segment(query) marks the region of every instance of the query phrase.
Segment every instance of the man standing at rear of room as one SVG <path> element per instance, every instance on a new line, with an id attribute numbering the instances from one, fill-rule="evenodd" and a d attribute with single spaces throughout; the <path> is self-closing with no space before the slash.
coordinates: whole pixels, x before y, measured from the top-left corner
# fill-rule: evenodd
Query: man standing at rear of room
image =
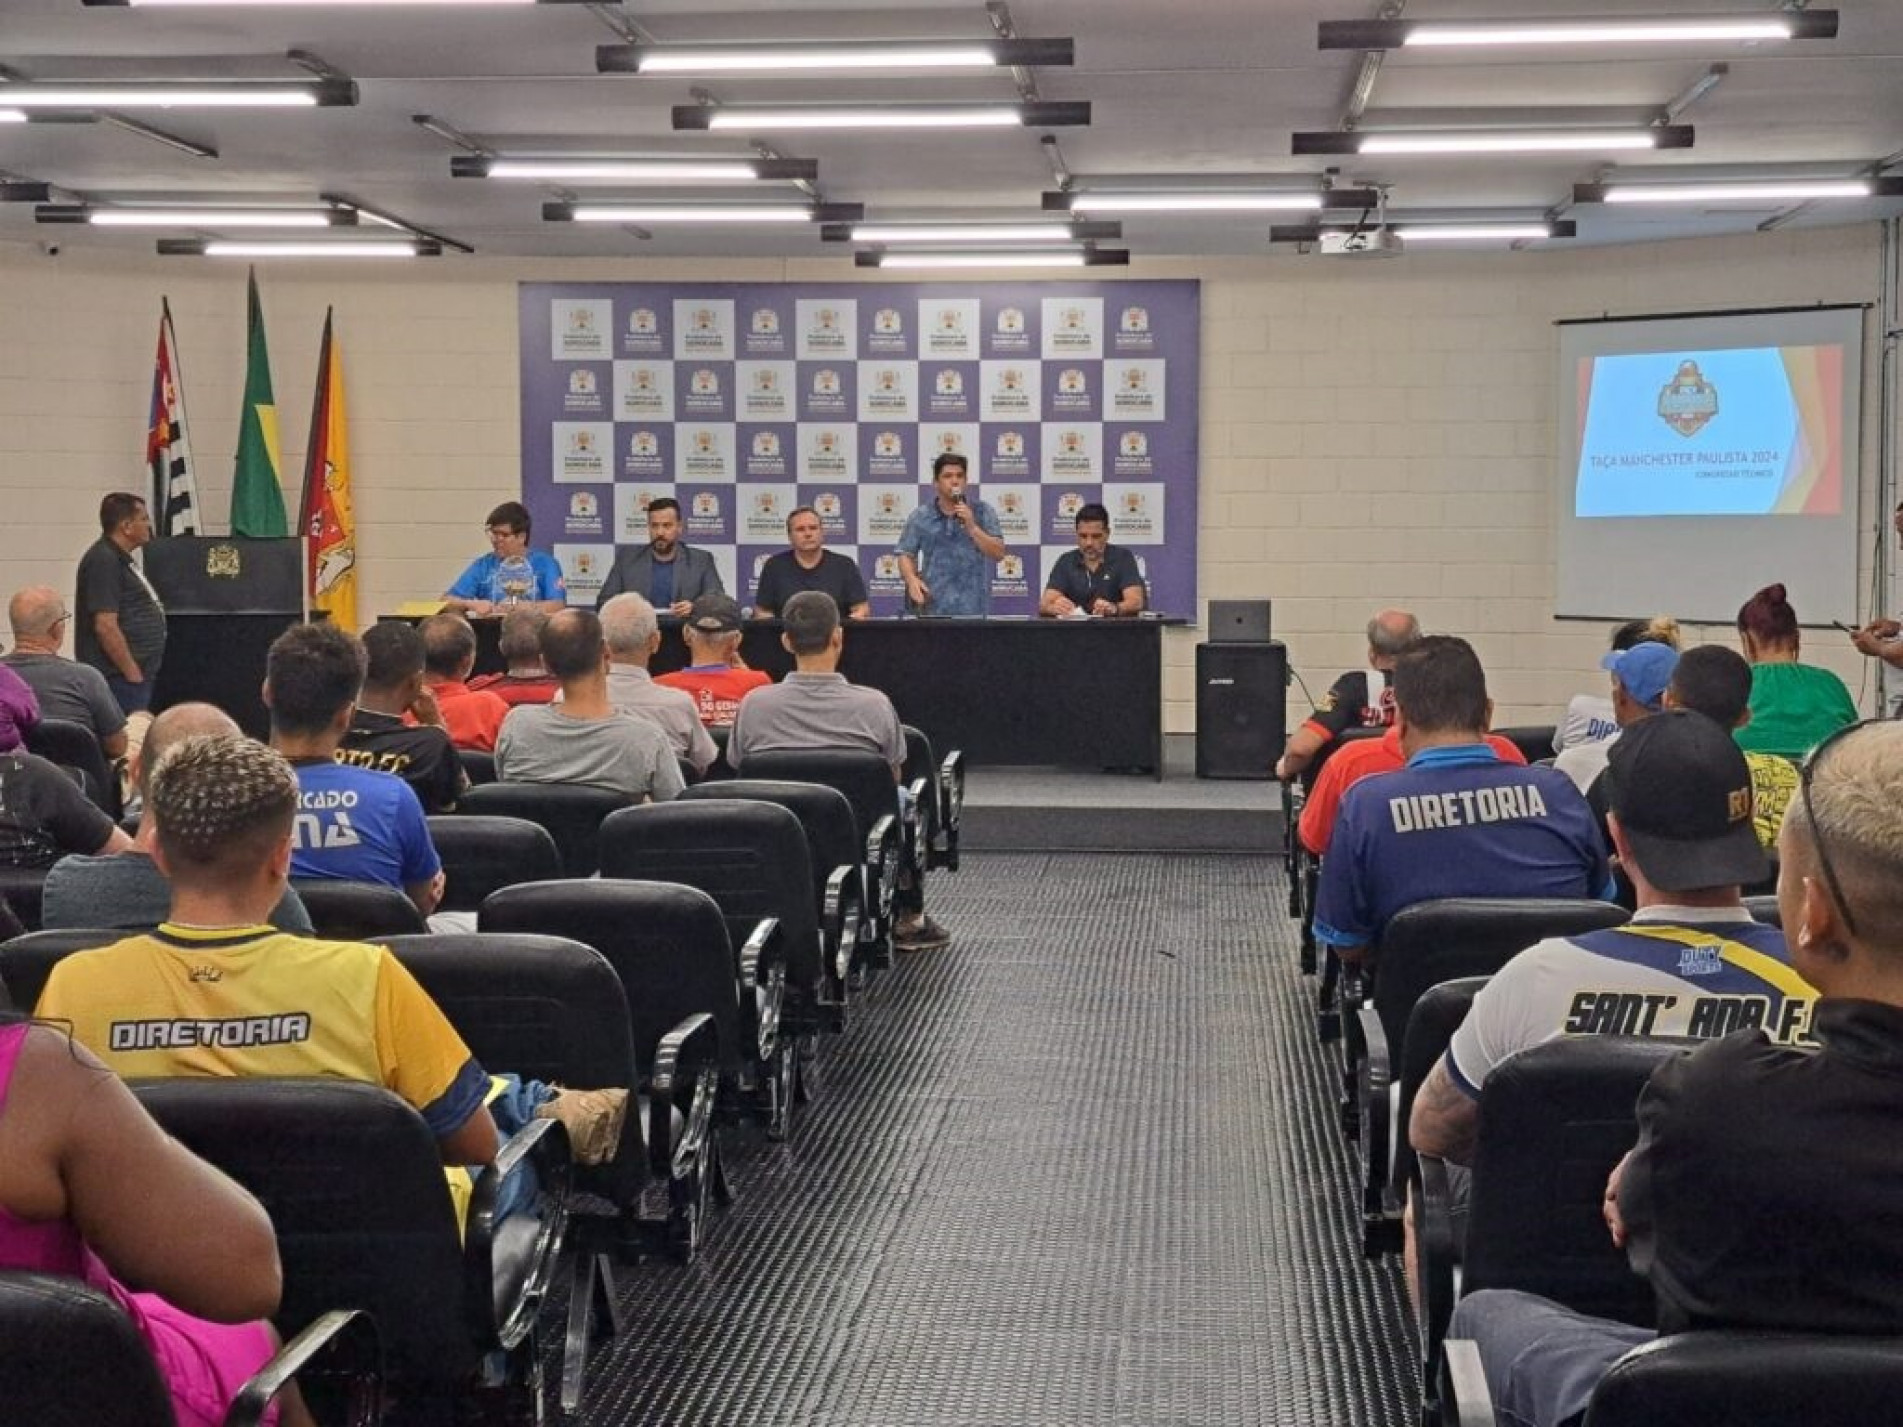
<path id="1" fill-rule="evenodd" d="M 160 601 L 132 556 L 155 535 L 145 500 L 135 495 L 112 492 L 100 502 L 101 537 L 83 555 L 77 571 L 75 647 L 77 659 L 99 670 L 123 712 L 129 715 L 149 710 L 153 685 L 162 662 L 167 636 L 166 619 Z"/>
<path id="2" fill-rule="evenodd" d="M 940 617 L 985 617 L 990 611 L 990 567 L 1007 553 L 997 515 L 987 502 L 967 498 L 968 464 L 964 455 L 944 452 L 933 463 L 934 495 L 909 516 L 896 548 L 909 607 L 917 614 Z"/>

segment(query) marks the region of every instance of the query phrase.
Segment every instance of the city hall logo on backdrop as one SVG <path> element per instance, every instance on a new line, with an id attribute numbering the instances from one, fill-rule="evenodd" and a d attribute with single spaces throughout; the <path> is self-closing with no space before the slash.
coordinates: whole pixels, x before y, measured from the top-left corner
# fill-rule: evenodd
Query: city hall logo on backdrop
<path id="1" fill-rule="evenodd" d="M 1003 515 L 1013 517 L 1020 515 L 1023 510 L 1023 499 L 1020 493 L 1016 491 L 1006 491 L 999 499 L 998 504 Z"/>
<path id="2" fill-rule="evenodd" d="M 1657 406 L 1658 415 L 1681 436 L 1689 437 L 1697 433 L 1719 413 L 1719 397 L 1717 388 L 1706 380 L 1695 361 L 1686 360 L 1680 363 L 1674 376 L 1661 390 Z"/>
<path id="3" fill-rule="evenodd" d="M 577 337 L 591 337 L 596 335 L 596 325 L 593 311 L 585 307 L 570 307 L 568 314 L 567 326 L 569 335 Z"/>
<path id="4" fill-rule="evenodd" d="M 831 368 L 822 368 L 814 374 L 812 388 L 813 394 L 817 396 L 838 396 L 842 390 L 839 374 Z"/>
<path id="5" fill-rule="evenodd" d="M 658 437 L 654 432 L 647 430 L 637 430 L 631 436 L 629 444 L 629 454 L 631 458 L 642 459 L 658 458 L 659 452 Z"/>
<path id="6" fill-rule="evenodd" d="M 998 561 L 997 575 L 1000 580 L 1015 581 L 1023 579 L 1024 575 L 1023 561 L 1019 556 L 1008 554 Z"/>
<path id="7" fill-rule="evenodd" d="M 875 455 L 888 458 L 902 457 L 903 452 L 901 439 L 897 433 L 888 430 L 879 432 L 875 438 L 874 447 Z"/>
<path id="8" fill-rule="evenodd" d="M 1087 395 L 1087 384 L 1085 375 L 1080 369 L 1070 368 L 1062 371 L 1059 378 L 1058 388 L 1060 393 L 1066 395 Z"/>
<path id="9" fill-rule="evenodd" d="M 1022 395 L 1025 389 L 1025 375 L 1022 370 L 1015 368 L 1006 368 L 999 374 L 998 385 L 1000 394 L 1011 395 Z"/>
<path id="10" fill-rule="evenodd" d="M 838 311 L 830 308 L 822 308 L 813 313 L 812 330 L 815 335 L 841 336 L 841 319 Z"/>
<path id="11" fill-rule="evenodd" d="M 777 312 L 769 308 L 761 308 L 753 311 L 750 321 L 751 332 L 757 335 L 774 335 L 780 331 L 779 317 Z"/>
<path id="12" fill-rule="evenodd" d="M 779 496 L 773 491 L 756 491 L 752 499 L 752 508 L 754 515 L 762 517 L 771 517 L 779 515 Z"/>
<path id="13" fill-rule="evenodd" d="M 1146 514 L 1148 503 L 1145 493 L 1132 490 L 1123 493 L 1120 503 L 1122 514 L 1127 517 L 1140 517 Z"/>
<path id="14" fill-rule="evenodd" d="M 944 369 L 938 372 L 935 381 L 935 391 L 939 396 L 954 396 L 963 394 L 964 386 L 962 374 L 954 369 Z"/>
<path id="15" fill-rule="evenodd" d="M 941 431 L 937 439 L 938 454 L 945 455 L 954 455 L 960 453 L 961 443 L 959 433 L 952 431 Z"/>
<path id="16" fill-rule="evenodd" d="M 572 557 L 574 570 L 577 576 L 584 579 L 594 574 L 599 563 L 594 551 L 582 550 L 574 553 Z"/>
<path id="17" fill-rule="evenodd" d="M 690 328 L 695 334 L 712 334 L 718 332 L 718 314 L 714 308 L 695 308 L 690 315 Z"/>
<path id="18" fill-rule="evenodd" d="M 658 321 L 655 311 L 645 308 L 638 308 L 629 313 L 628 330 L 631 335 L 642 336 L 653 336 L 658 334 Z"/>
<path id="19" fill-rule="evenodd" d="M 1010 459 L 1023 457 L 1025 450 L 1024 438 L 1021 433 L 1014 431 L 1006 431 L 999 435 L 996 445 L 996 452 L 999 457 Z"/>
<path id="20" fill-rule="evenodd" d="M 718 396 L 720 389 L 718 374 L 709 369 L 702 368 L 695 371 L 691 379 L 691 389 L 693 394 L 703 396 Z"/>
<path id="21" fill-rule="evenodd" d="M 1067 491 L 1059 497 L 1056 507 L 1058 515 L 1065 521 L 1073 521 L 1085 502 L 1081 494 Z"/>
<path id="22" fill-rule="evenodd" d="M 884 336 L 893 336 L 902 335 L 904 329 L 901 315 L 896 309 L 882 308 L 875 313 L 873 329 L 876 334 Z"/>
<path id="23" fill-rule="evenodd" d="M 1122 388 L 1124 392 L 1134 394 L 1144 394 L 1149 392 L 1149 374 L 1140 367 L 1125 368 L 1122 377 Z"/>
<path id="24" fill-rule="evenodd" d="M 880 514 L 889 515 L 895 515 L 901 510 L 901 498 L 898 492 L 890 491 L 880 491 L 876 498 L 876 508 Z"/>
<path id="25" fill-rule="evenodd" d="M 961 313 L 955 308 L 944 308 L 939 311 L 936 320 L 937 331 L 944 335 L 957 335 L 963 333 L 963 321 Z"/>
<path id="26" fill-rule="evenodd" d="M 590 520 L 597 519 L 599 514 L 598 498 L 591 492 L 581 491 L 572 494 L 569 505 L 569 513 L 572 520 Z"/>
<path id="27" fill-rule="evenodd" d="M 658 392 L 658 377 L 655 369 L 647 367 L 637 367 L 631 372 L 629 380 L 632 391 L 639 395 L 651 395 Z"/>
<path id="28" fill-rule="evenodd" d="M 839 437 L 836 431 L 827 430 L 816 433 L 813 443 L 813 453 L 819 456 L 832 456 L 837 454 L 839 449 Z"/>
<path id="29" fill-rule="evenodd" d="M 879 393 L 891 395 L 899 394 L 901 387 L 900 374 L 894 369 L 880 369 L 875 375 L 875 387 Z"/>
<path id="30" fill-rule="evenodd" d="M 716 494 L 709 492 L 700 492 L 693 497 L 691 510 L 694 517 L 705 520 L 717 520 L 721 513 L 720 499 Z"/>
<path id="31" fill-rule="evenodd" d="M 997 319 L 997 331 L 1002 334 L 1023 334 L 1026 330 L 1023 310 L 1013 307 L 1008 307 L 999 311 Z"/>
<path id="32" fill-rule="evenodd" d="M 1071 456 L 1081 456 L 1086 452 L 1087 444 L 1085 434 L 1076 430 L 1064 430 L 1059 437 L 1059 448 L 1065 454 Z"/>
<path id="33" fill-rule="evenodd" d="M 1119 455 L 1128 458 L 1140 458 L 1148 455 L 1148 442 L 1146 433 L 1138 431 L 1126 431 L 1121 436 L 1119 446 Z"/>
<path id="34" fill-rule="evenodd" d="M 594 396 L 597 391 L 597 380 L 594 372 L 587 369 L 576 369 L 569 374 L 568 390 L 571 395 L 582 396 Z"/>
<path id="35" fill-rule="evenodd" d="M 898 556 L 891 554 L 886 554 L 878 557 L 875 563 L 875 578 L 882 580 L 899 580 L 902 574 Z"/>
<path id="36" fill-rule="evenodd" d="M 757 395 L 773 395 L 779 391 L 778 374 L 771 368 L 763 367 L 755 369 L 752 375 L 752 389 Z"/>
<path id="37" fill-rule="evenodd" d="M 637 488 L 634 498 L 633 505 L 635 513 L 644 515 L 654 499 L 658 498 L 655 492 L 644 488 Z"/>
<path id="38" fill-rule="evenodd" d="M 843 507 L 839 496 L 832 492 L 822 492 L 814 498 L 813 505 L 815 511 L 823 520 L 837 520 L 843 515 Z"/>
<path id="39" fill-rule="evenodd" d="M 587 457 L 595 455 L 596 451 L 595 433 L 589 430 L 583 429 L 571 432 L 569 436 L 568 447 L 570 456 Z"/>
<path id="40" fill-rule="evenodd" d="M 714 453 L 717 447 L 717 440 L 714 432 L 703 428 L 692 433 L 692 445 L 695 452 L 701 455 L 710 455 Z"/>
<path id="41" fill-rule="evenodd" d="M 1069 307 L 1061 310 L 1058 319 L 1060 329 L 1065 332 L 1080 333 L 1087 331 L 1089 318 L 1087 309 L 1080 307 Z"/>
<path id="42" fill-rule="evenodd" d="M 1139 306 L 1131 306 L 1123 309 L 1120 318 L 1120 331 L 1131 334 L 1148 332 L 1150 325 L 1148 310 Z"/>
<path id="43" fill-rule="evenodd" d="M 767 458 L 776 457 L 781 454 L 781 442 L 777 433 L 770 431 L 761 431 L 754 434 L 752 441 L 753 456 Z"/>

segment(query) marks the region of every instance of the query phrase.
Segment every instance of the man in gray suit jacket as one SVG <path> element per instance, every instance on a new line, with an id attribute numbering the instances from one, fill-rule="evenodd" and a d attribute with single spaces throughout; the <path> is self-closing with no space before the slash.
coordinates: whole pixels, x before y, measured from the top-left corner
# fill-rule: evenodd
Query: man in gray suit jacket
<path id="1" fill-rule="evenodd" d="M 679 502 L 669 496 L 653 500 L 646 509 L 650 545 L 618 556 L 596 599 L 597 610 L 616 595 L 630 591 L 648 600 L 657 611 L 684 618 L 691 612 L 693 601 L 704 594 L 726 592 L 711 553 L 680 543 L 681 521 Z"/>

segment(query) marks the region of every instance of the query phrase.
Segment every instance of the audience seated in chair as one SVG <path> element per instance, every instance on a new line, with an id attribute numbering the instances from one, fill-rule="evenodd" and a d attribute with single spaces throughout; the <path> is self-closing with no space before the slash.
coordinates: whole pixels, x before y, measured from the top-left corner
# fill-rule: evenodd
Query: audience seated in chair
<path id="1" fill-rule="evenodd" d="M 1664 693 L 1678 658 L 1678 651 L 1665 643 L 1645 641 L 1626 650 L 1609 652 L 1600 662 L 1610 679 L 1615 730 L 1605 737 L 1574 745 L 1559 752 L 1552 765 L 1570 778 L 1582 793 L 1588 792 L 1607 766 L 1607 753 L 1623 731 L 1662 709 Z"/>
<path id="2" fill-rule="evenodd" d="M 906 749 L 903 727 L 889 698 L 883 692 L 849 683 L 837 669 L 843 646 L 843 630 L 836 602 L 820 591 L 802 591 L 789 598 L 782 612 L 782 642 L 795 659 L 797 667 L 781 683 L 750 695 L 738 710 L 727 752 L 728 760 L 745 776 L 747 758 L 754 753 L 829 748 L 871 750 L 890 764 L 895 784 L 895 809 Z M 937 950 L 949 945 L 950 935 L 916 906 L 901 917 L 894 932 L 893 947 L 903 951 Z M 900 880 L 901 891 L 916 894 L 918 888 Z"/>
<path id="3" fill-rule="evenodd" d="M 492 692 L 512 707 L 522 703 L 547 703 L 559 692 L 560 684 L 542 665 L 539 644 L 540 632 L 548 617 L 548 612 L 531 606 L 513 608 L 503 616 L 498 638 L 498 651 L 505 664 L 504 672 L 481 675 L 467 680 L 470 690 Z"/>
<path id="4" fill-rule="evenodd" d="M 334 1076 L 384 1086 L 416 1108 L 438 1139 L 446 1166 L 484 1166 L 496 1157 L 499 1129 L 510 1135 L 534 1115 L 579 1120 L 577 1158 L 592 1144 L 590 1125 L 625 1111 L 625 1096 L 604 1105 L 601 1092 L 564 1092 L 506 1077 L 492 1081 L 433 1003 L 383 946 L 291 936 L 262 921 L 282 897 L 292 858 L 292 826 L 301 802 L 299 783 L 283 756 L 248 739 L 216 735 L 187 738 L 162 759 L 149 779 L 157 833 L 153 854 L 172 885 L 171 914 L 154 932 L 65 958 L 55 967 L 39 1000 L 38 1016 L 70 1023 L 75 1038 L 123 1076 Z M 515 1195 L 503 1185 L 504 1210 L 518 1206 L 533 1189 L 527 1181 Z"/>
<path id="5" fill-rule="evenodd" d="M 1614 849 L 1637 889 L 1638 912 L 1626 925 L 1541 942 L 1514 957 L 1484 988 L 1414 1102 L 1409 1135 L 1416 1152 L 1468 1165 L 1479 1120 L 1479 1095 L 1493 1067 L 1527 1047 L 1564 1035 L 1640 1035 L 1714 1039 L 1738 1030 L 1762 1028 L 1783 1046 L 1806 1041 L 1815 992 L 1792 967 L 1782 932 L 1752 920 L 1739 889 L 1763 878 L 1765 861 L 1752 827 L 1749 773 L 1727 730 L 1700 714 L 1682 711 L 1657 715 L 1629 728 L 1611 745 L 1607 778 Z"/>
<path id="6" fill-rule="evenodd" d="M 85 795 L 78 783 L 56 764 L 22 751 L 0 754 L 0 867 L 46 870 L 67 854 L 109 855 L 131 849 L 132 839 Z"/>
<path id="7" fill-rule="evenodd" d="M 1800 759 L 1838 728 L 1857 720 L 1856 706 L 1842 680 L 1832 671 L 1800 662 L 1801 640 L 1797 617 L 1781 583 L 1763 587 L 1740 608 L 1736 621 L 1743 650 L 1752 667 L 1751 718 L 1734 733 L 1739 745 L 1747 750 Z"/>
<path id="8" fill-rule="evenodd" d="M 1619 729 L 1612 702 L 1605 694 L 1576 694 L 1570 701 L 1562 719 L 1556 727 L 1551 745 L 1554 754 L 1562 753 L 1571 748 L 1612 737 Z M 1649 642 L 1659 643 L 1676 650 L 1680 647 L 1680 631 L 1677 622 L 1670 616 L 1660 615 L 1645 619 L 1632 620 L 1613 627 L 1609 643 L 1610 652 L 1619 653 Z"/>
<path id="9" fill-rule="evenodd" d="M 108 762 L 118 760 L 127 754 L 126 718 L 97 668 L 61 656 L 65 627 L 71 618 L 62 595 L 50 586 L 30 586 L 15 592 L 9 603 L 9 617 L 15 647 L 0 663 L 23 680 L 37 697 L 41 719 L 64 719 L 91 730 Z"/>
<path id="10" fill-rule="evenodd" d="M 690 694 L 695 700 L 699 716 L 705 727 L 730 729 L 741 700 L 755 690 L 773 683 L 766 673 L 746 667 L 740 656 L 743 623 L 739 604 L 723 592 L 699 596 L 681 630 L 688 654 L 687 667 L 655 677 L 655 683 Z"/>
<path id="11" fill-rule="evenodd" d="M 237 724 L 221 710 L 205 702 L 172 705 L 153 720 L 130 766 L 143 806 L 136 836 L 127 850 L 113 855 L 65 857 L 48 872 L 43 891 L 41 924 L 45 929 L 80 928 L 148 929 L 157 926 L 167 916 L 172 891 L 152 854 L 157 834 L 149 800 L 150 774 L 167 752 L 187 738 L 204 735 L 242 736 Z M 281 931 L 311 933 L 311 918 L 295 890 L 287 886 L 278 904 L 270 912 L 267 920 Z"/>
<path id="12" fill-rule="evenodd" d="M 268 653 L 264 700 L 270 712 L 273 746 L 292 763 L 300 789 L 300 812 L 296 821 L 291 872 L 295 877 L 378 883 L 403 889 L 426 918 L 442 898 L 443 878 L 439 859 L 429 839 L 424 809 L 409 785 L 394 774 L 339 764 L 333 757 L 350 723 L 366 665 L 363 647 L 357 637 L 326 623 L 295 625 L 274 641 Z"/>
<path id="13" fill-rule="evenodd" d="M 1817 749 L 1780 834 L 1780 899 L 1792 966 L 1819 994 L 1810 1026 L 1817 1048 L 1778 1045 L 1765 1031 L 1734 1034 L 1657 1070 L 1638 1103 L 1639 1143 L 1608 1179 L 1604 1209 L 1609 1233 L 1656 1292 L 1660 1334 L 1729 1328 L 1894 1336 L 1903 1320 L 1903 1244 L 1894 1231 L 1903 1200 L 1894 1166 L 1903 1117 L 1903 899 L 1903 724 L 1858 724 Z M 1649 1330 L 1593 1319 L 1532 1295 L 1495 1290 L 1461 1300 L 1451 1336 L 1476 1341 L 1492 1397 L 1509 1420 L 1547 1427 L 1580 1421 L 1595 1383 L 1626 1351 L 1654 1338 Z"/>
<path id="14" fill-rule="evenodd" d="M 1336 737 L 1350 728 L 1387 726 L 1393 724 L 1393 698 L 1388 676 L 1397 657 L 1422 637 L 1417 618 L 1403 609 L 1382 610 L 1367 623 L 1368 669 L 1347 671 L 1334 682 L 1315 711 L 1291 737 L 1274 771 L 1285 783 L 1301 776 Z"/>
<path id="15" fill-rule="evenodd" d="M 1302 806 L 1296 830 L 1303 846 L 1315 856 L 1325 856 L 1345 792 L 1365 777 L 1402 769 L 1406 763 L 1398 729 L 1390 728 L 1377 738 L 1342 740 L 1322 765 Z M 1490 731 L 1485 740 L 1503 764 L 1524 765 L 1527 761 L 1515 743 Z"/>
<path id="16" fill-rule="evenodd" d="M 648 672 L 648 662 L 661 647 L 658 619 L 652 605 L 640 594 L 622 593 L 605 602 L 598 612 L 610 660 L 607 675 L 609 700 L 615 708 L 653 723 L 667 735 L 672 752 L 691 766 L 696 777 L 706 774 L 719 752 L 700 718 L 697 703 L 690 694 L 658 684 Z"/>
<path id="17" fill-rule="evenodd" d="M 426 685 L 442 715 L 443 724 L 456 748 L 493 752 L 500 727 L 512 705 L 493 692 L 472 689 L 467 681 L 476 661 L 477 643 L 474 630 L 460 613 L 442 613 L 424 620 L 418 628 L 424 643 Z"/>
<path id="18" fill-rule="evenodd" d="M 559 703 L 516 706 L 505 721 L 496 749 L 497 777 L 504 782 L 581 784 L 638 799 L 666 801 L 678 796 L 684 785 L 669 739 L 655 723 L 617 710 L 609 698 L 609 654 L 599 617 L 592 611 L 571 608 L 550 616 L 540 635 L 543 664 L 562 681 Z"/>
<path id="19" fill-rule="evenodd" d="M 367 670 L 351 723 L 335 756 L 338 763 L 395 774 L 410 785 L 427 813 L 449 813 L 470 784 L 434 696 L 425 682 L 425 646 L 420 632 L 403 620 L 383 620 L 362 635 Z"/>
<path id="20" fill-rule="evenodd" d="M 281 1272 L 273 1227 L 263 1207 L 245 1190 L 161 1131 L 119 1080 L 63 1031 L 0 1013 L 0 1268 L 58 1275 L 103 1291 L 124 1312 L 150 1350 L 181 1427 L 219 1427 L 243 1383 L 271 1357 L 277 1341 L 266 1319 L 280 1306 Z M 294 1392 L 280 1400 L 285 1427 L 312 1421 Z"/>
<path id="21" fill-rule="evenodd" d="M 1402 771 L 1363 781 L 1346 793 L 1322 872 L 1314 923 L 1315 936 L 1347 962 L 1360 962 L 1390 916 L 1413 902 L 1456 896 L 1593 898 L 1612 890 L 1607 861 L 1589 807 L 1568 779 L 1549 768 L 1508 766 L 1484 740 L 1493 713 L 1483 670 L 1471 646 L 1460 638 L 1431 635 L 1396 659 L 1394 678 L 1397 729 L 1408 763 Z"/>
<path id="22" fill-rule="evenodd" d="M 1749 703 L 1753 680 L 1751 666 L 1737 652 L 1719 645 L 1704 645 L 1685 652 L 1680 658 L 1665 696 L 1666 707 L 1694 710 L 1716 721 L 1722 727 L 1733 731 L 1743 728 L 1751 719 Z M 1754 824 L 1761 847 L 1773 851 L 1788 806 L 1799 788 L 1798 766 L 1787 757 L 1745 749 L 1744 756 L 1751 775 Z"/>

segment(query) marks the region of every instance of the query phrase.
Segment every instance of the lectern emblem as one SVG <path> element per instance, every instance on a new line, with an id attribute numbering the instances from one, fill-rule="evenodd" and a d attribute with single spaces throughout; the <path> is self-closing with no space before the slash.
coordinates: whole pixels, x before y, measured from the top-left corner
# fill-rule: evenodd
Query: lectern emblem
<path id="1" fill-rule="evenodd" d="M 205 572 L 208 578 L 239 578 L 242 573 L 242 563 L 240 551 L 235 545 L 220 544 L 209 547 L 206 554 Z"/>

